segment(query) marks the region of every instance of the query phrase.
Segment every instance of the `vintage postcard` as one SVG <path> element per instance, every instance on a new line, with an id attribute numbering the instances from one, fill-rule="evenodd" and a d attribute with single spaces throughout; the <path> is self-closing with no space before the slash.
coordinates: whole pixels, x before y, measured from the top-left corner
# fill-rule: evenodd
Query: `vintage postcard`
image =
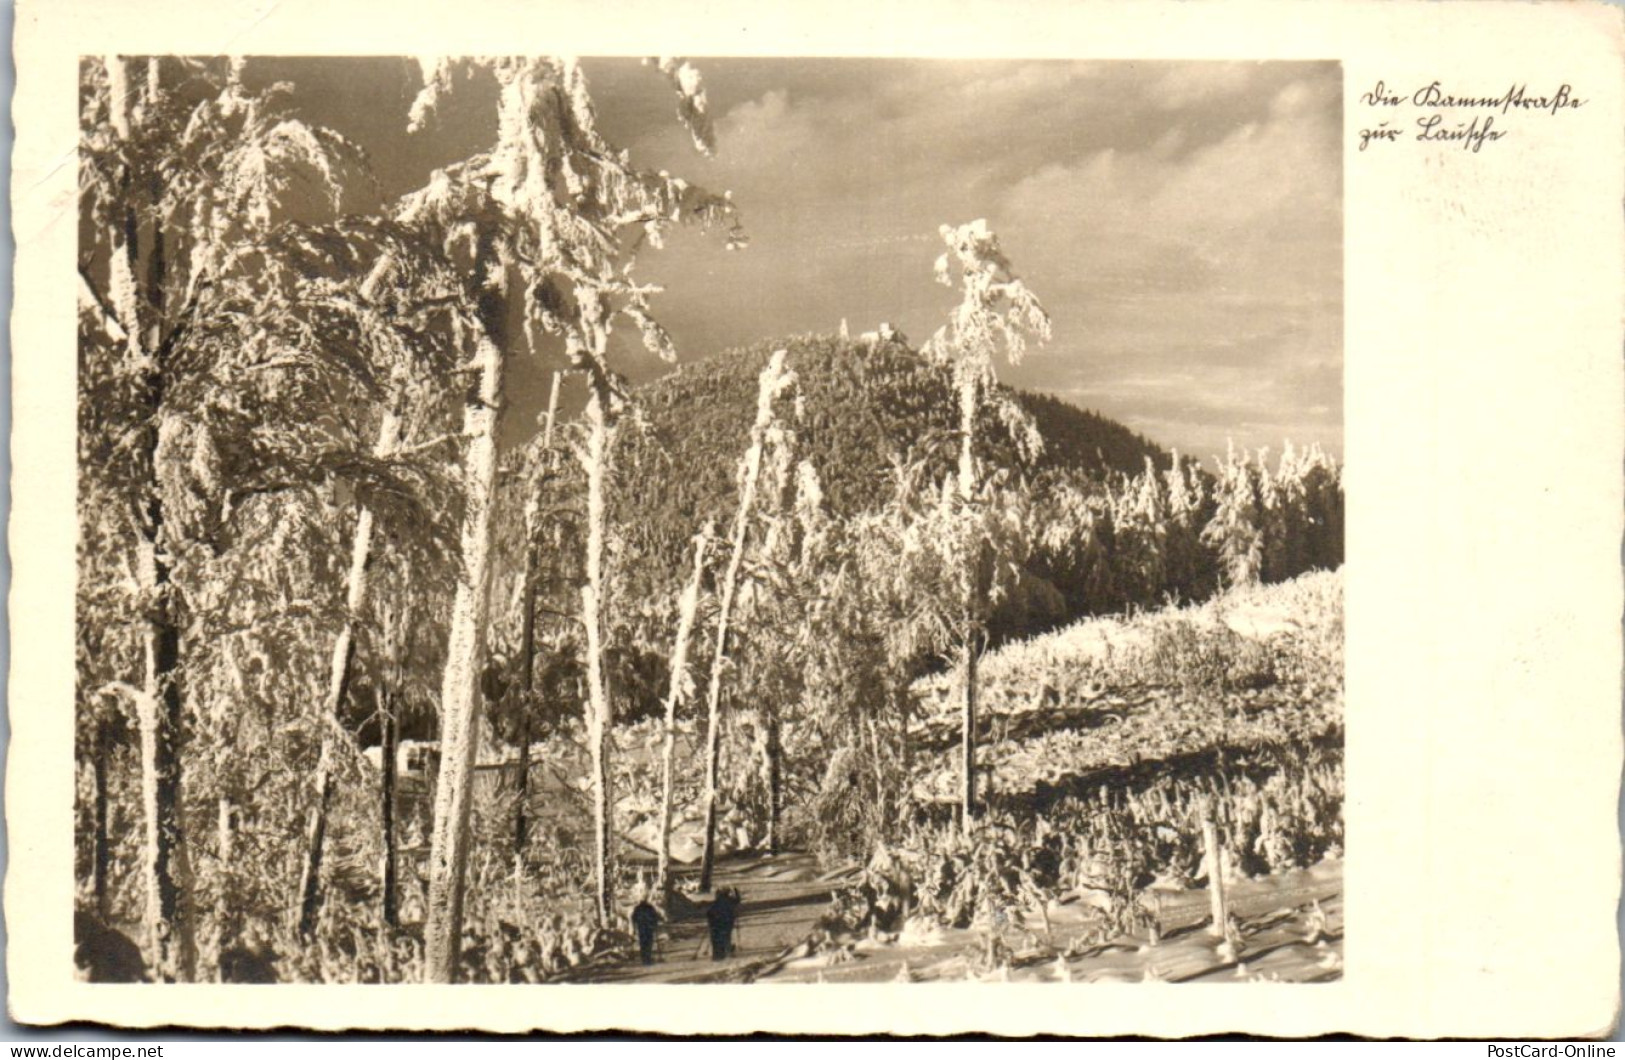
<path id="1" fill-rule="evenodd" d="M 23 3 L 16 21 L 11 652 L 5 910 L 13 1018 L 147 1026 L 934 1034 L 1607 1036 L 1619 1011 L 1622 369 L 1625 149 L 1621 11 L 1599 4 L 809 4 L 771 15 L 745 4 L 460 4 L 452 11 L 364 3 Z"/>

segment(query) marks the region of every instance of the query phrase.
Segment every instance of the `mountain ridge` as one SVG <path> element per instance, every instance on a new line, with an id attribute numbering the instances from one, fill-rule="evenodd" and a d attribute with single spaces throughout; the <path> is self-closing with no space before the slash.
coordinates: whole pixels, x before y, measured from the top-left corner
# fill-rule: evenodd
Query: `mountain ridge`
<path id="1" fill-rule="evenodd" d="M 681 364 L 675 371 L 635 388 L 644 429 L 632 432 L 618 461 L 621 501 L 637 514 L 642 545 L 658 549 L 668 564 L 681 563 L 690 538 L 707 517 L 723 520 L 731 513 L 737 464 L 746 447 L 757 396 L 758 375 L 775 349 L 787 350 L 787 366 L 797 374 L 802 415 L 788 425 L 796 432 L 797 457 L 813 463 L 831 513 L 844 518 L 885 501 L 886 471 L 894 459 L 911 455 L 928 457 L 937 472 L 947 474 L 957 453 L 958 409 L 948 373 L 901 342 L 868 342 L 823 334 L 762 341 Z M 1148 459 L 1160 469 L 1169 466 L 1171 454 L 1121 424 L 1052 395 L 1001 387 L 1027 412 L 1044 441 L 1041 453 L 1025 460 L 991 412 L 986 417 L 982 458 L 997 466 L 1036 475 L 1047 472 L 1082 473 L 1098 481 L 1114 473 L 1137 474 Z"/>

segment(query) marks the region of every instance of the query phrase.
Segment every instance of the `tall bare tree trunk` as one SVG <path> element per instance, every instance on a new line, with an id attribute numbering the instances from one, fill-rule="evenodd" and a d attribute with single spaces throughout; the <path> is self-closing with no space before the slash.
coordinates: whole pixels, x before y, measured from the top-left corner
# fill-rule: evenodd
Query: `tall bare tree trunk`
<path id="1" fill-rule="evenodd" d="M 524 582 L 521 648 L 523 663 L 523 689 L 519 704 L 517 787 L 514 815 L 514 872 L 521 872 L 528 835 L 527 803 L 529 792 L 531 716 L 535 708 L 534 697 L 535 607 L 538 550 L 527 531 Z"/>
<path id="2" fill-rule="evenodd" d="M 718 776 L 720 745 L 720 705 L 722 672 L 725 663 L 729 625 L 743 560 L 751 513 L 754 506 L 762 463 L 764 442 L 773 418 L 773 400 L 792 377 L 787 376 L 784 367 L 786 351 L 777 350 L 760 378 L 757 412 L 740 475 L 740 496 L 730 540 L 731 548 L 728 566 L 721 586 L 715 643 L 707 693 L 707 724 L 704 802 L 705 810 L 705 829 L 700 886 L 702 891 L 710 891 L 714 871 Z"/>
<path id="3" fill-rule="evenodd" d="M 977 654 L 973 644 L 968 638 L 961 648 L 958 669 L 960 688 L 962 732 L 962 770 L 961 815 L 962 829 L 966 835 L 972 833 L 976 802 L 976 746 L 975 731 L 977 722 L 976 699 L 976 682 Z"/>
<path id="4" fill-rule="evenodd" d="M 318 720 L 322 728 L 321 749 L 315 781 L 316 798 L 307 828 L 306 851 L 301 887 L 299 931 L 307 936 L 314 930 L 321 903 L 321 872 L 338 749 L 337 732 L 353 671 L 356 629 L 366 605 L 374 523 L 373 511 L 363 505 L 359 510 L 351 551 L 345 615 L 331 655 L 327 691 Z M 398 386 L 391 406 L 383 416 L 374 453 L 381 459 L 392 455 L 400 442 L 403 389 Z M 390 267 L 387 255 L 375 268 L 361 290 L 365 298 L 371 298 L 371 291 Z"/>
<path id="5" fill-rule="evenodd" d="M 223 864 L 230 864 L 234 852 L 235 824 L 233 818 L 233 807 L 229 797 L 222 795 L 217 798 L 216 807 L 216 848 L 219 859 Z"/>
<path id="6" fill-rule="evenodd" d="M 594 372 L 586 410 L 589 435 L 585 458 L 588 486 L 587 582 L 582 591 L 587 657 L 588 711 L 587 728 L 592 787 L 595 846 L 595 899 L 600 923 L 608 925 L 613 919 L 613 806 L 609 770 L 610 741 L 613 733 L 613 707 L 608 693 L 603 662 L 603 616 L 604 593 L 603 560 L 606 542 L 605 478 L 607 471 L 610 405 L 609 378 L 601 372 Z"/>
<path id="7" fill-rule="evenodd" d="M 1219 843 L 1212 802 L 1209 798 L 1202 798 L 1198 804 L 1197 811 L 1200 822 L 1204 854 L 1208 872 L 1211 919 L 1208 929 L 1209 934 L 1218 938 L 1225 938 L 1229 933 L 1229 918 L 1223 867 L 1224 855 Z"/>
<path id="8" fill-rule="evenodd" d="M 475 364 L 479 374 L 476 388 L 464 407 L 464 434 L 467 440 L 464 467 L 465 508 L 461 544 L 461 569 L 454 601 L 441 696 L 441 763 L 436 787 L 425 932 L 427 982 L 448 983 L 454 980 L 460 955 L 466 863 L 469 851 L 469 825 L 480 730 L 480 680 L 491 576 L 492 512 L 497 476 L 497 432 L 503 395 L 504 352 L 496 338 L 502 322 L 501 296 L 487 291 L 484 328 L 478 340 Z"/>
<path id="9" fill-rule="evenodd" d="M 674 763 L 676 735 L 676 710 L 683 693 L 690 640 L 694 626 L 707 554 L 712 539 L 713 527 L 708 523 L 695 540 L 695 556 L 693 572 L 679 603 L 679 624 L 673 649 L 669 690 L 666 698 L 662 755 L 662 791 L 656 877 L 658 893 L 665 895 L 669 893 L 670 877 L 670 840 L 672 807 L 675 783 Z"/>
<path id="10" fill-rule="evenodd" d="M 168 567 L 156 542 L 162 537 L 163 517 L 161 503 L 154 497 L 147 507 L 147 522 L 152 538 L 141 543 L 138 563 L 143 586 L 149 589 L 154 605 L 144 644 L 145 680 L 138 713 L 141 735 L 143 803 L 147 825 L 144 870 L 147 885 L 146 928 L 152 968 L 162 981 L 185 981 L 191 979 L 193 950 L 189 924 L 182 922 L 182 889 L 185 883 L 181 853 L 182 834 L 181 811 L 182 765 L 180 749 L 184 716 L 179 669 L 180 637 Z"/>
<path id="11" fill-rule="evenodd" d="M 980 541 L 967 541 L 965 545 L 966 561 L 970 568 L 967 585 L 970 596 L 966 603 L 962 620 L 960 655 L 957 668 L 960 687 L 962 734 L 962 784 L 961 819 L 963 833 L 972 834 L 977 804 L 976 745 L 977 708 L 977 671 L 979 648 L 979 622 L 975 611 L 983 605 L 980 597 L 983 592 L 980 574 L 982 563 Z M 958 470 L 958 492 L 962 503 L 967 506 L 975 502 L 975 469 L 974 452 L 978 386 L 975 378 L 966 373 L 959 385 L 962 442 Z"/>
<path id="12" fill-rule="evenodd" d="M 769 522 L 762 545 L 762 553 L 772 562 L 783 562 L 793 565 L 799 561 L 801 544 L 795 532 L 794 503 L 798 488 L 791 435 L 782 431 L 775 441 L 779 448 L 769 469 L 769 488 L 777 492 L 772 501 L 773 518 Z M 764 702 L 761 707 L 764 738 L 762 743 L 764 778 L 767 795 L 765 845 L 770 856 L 778 853 L 780 835 L 779 824 L 782 790 L 782 738 L 779 702 Z M 751 584 L 742 607 L 749 607 L 761 594 L 762 586 Z"/>
<path id="13" fill-rule="evenodd" d="M 708 699 L 703 802 L 705 824 L 700 889 L 706 891 L 711 890 L 715 864 L 715 834 L 717 822 L 716 798 L 719 781 L 720 743 L 720 687 L 716 696 Z M 719 644 L 723 631 L 719 622 Z"/>
<path id="14" fill-rule="evenodd" d="M 370 510 L 361 508 L 353 542 L 347 616 L 333 649 L 328 689 L 318 721 L 322 728 L 321 749 L 315 779 L 316 799 L 307 824 L 305 857 L 300 890 L 299 931 L 307 936 L 314 930 L 321 900 L 320 881 L 326 831 L 334 783 L 335 735 L 331 730 L 340 724 L 340 712 L 348 690 L 355 648 L 354 625 L 364 600 L 366 573 L 370 558 L 373 518 Z"/>
<path id="15" fill-rule="evenodd" d="M 767 708 L 767 768 L 768 808 L 766 844 L 768 854 L 776 856 L 780 851 L 780 822 L 782 799 L 782 732 L 777 708 L 775 704 Z"/>
<path id="16" fill-rule="evenodd" d="M 105 717 L 100 717 L 96 722 L 92 763 L 94 776 L 92 875 L 94 900 L 98 917 L 105 922 L 108 914 L 108 880 L 110 861 L 110 851 L 108 831 L 110 752 L 109 725 Z"/>
<path id="17" fill-rule="evenodd" d="M 141 737 L 143 798 L 147 828 L 144 870 L 148 889 L 146 925 L 154 967 L 166 979 L 186 979 L 186 928 L 178 923 L 181 881 L 177 877 L 178 848 L 182 840 L 181 811 L 182 764 L 180 754 L 183 706 L 179 677 L 180 638 L 168 564 L 162 557 L 158 543 L 163 533 L 163 506 L 155 496 L 147 506 L 147 526 L 151 538 L 140 543 L 138 567 L 153 604 L 143 651 L 145 675 L 139 713 Z"/>
<path id="18" fill-rule="evenodd" d="M 528 834 L 527 801 L 529 796 L 529 784 L 532 716 L 535 710 L 535 604 L 539 571 L 539 556 L 535 538 L 540 517 L 540 480 L 527 504 L 525 515 L 525 564 L 521 648 L 523 663 L 523 693 L 520 700 L 518 773 L 514 829 L 514 866 L 516 874 L 521 871 Z M 552 379 L 543 437 L 543 460 L 551 462 L 553 433 L 558 403 L 561 373 L 554 372 Z"/>
<path id="19" fill-rule="evenodd" d="M 875 805 L 879 821 L 887 821 L 889 813 L 886 791 L 883 749 L 879 728 L 873 714 L 866 713 L 862 720 L 870 750 L 871 771 L 874 783 Z"/>
<path id="20" fill-rule="evenodd" d="M 216 797 L 215 832 L 215 848 L 216 864 L 214 880 L 216 915 L 203 924 L 205 934 L 200 944 L 200 975 L 205 982 L 223 982 L 220 960 L 225 940 L 223 909 L 226 882 L 234 864 L 236 822 L 233 804 L 229 796 L 223 793 Z"/>
<path id="21" fill-rule="evenodd" d="M 179 915 L 179 891 L 176 856 L 181 837 L 180 808 L 179 712 L 178 696 L 164 690 L 173 683 L 174 637 L 160 629 L 149 634 L 145 653 L 147 660 L 147 690 L 141 700 L 140 718 L 142 761 L 143 808 L 147 824 L 143 868 L 148 893 L 144 919 L 152 970 L 161 981 L 183 980 Z"/>
<path id="22" fill-rule="evenodd" d="M 906 683 L 895 691 L 900 700 L 899 711 L 899 725 L 900 755 L 904 780 L 903 793 L 903 810 L 912 818 L 916 810 L 915 785 L 915 749 L 912 730 L 915 705 Z"/>
<path id="23" fill-rule="evenodd" d="M 139 445 L 142 462 L 138 486 L 146 492 L 138 518 L 137 579 L 147 603 L 148 622 L 143 644 L 144 680 L 137 707 L 141 749 L 142 798 L 146 830 L 143 861 L 146 904 L 143 916 L 149 966 L 159 981 L 187 980 L 192 977 L 194 946 L 182 911 L 181 814 L 183 694 L 179 683 L 180 632 L 165 540 L 165 515 L 157 484 L 157 451 L 167 383 L 164 345 L 165 261 L 162 233 L 150 211 L 139 208 L 136 198 L 155 204 L 163 191 L 151 183 L 138 189 L 134 173 L 127 168 L 121 178 L 124 212 L 112 243 L 109 284 L 114 308 L 125 331 L 130 365 L 142 367 L 142 388 L 148 416 Z M 134 60 L 108 57 L 113 123 L 117 135 L 128 142 L 141 112 L 155 102 L 159 87 L 157 60 L 146 62 L 144 86 Z"/>
<path id="24" fill-rule="evenodd" d="M 384 692 L 381 716 L 381 832 L 383 843 L 381 874 L 382 920 L 391 927 L 398 926 L 398 901 L 395 815 L 399 726 L 396 694 L 391 690 Z"/>

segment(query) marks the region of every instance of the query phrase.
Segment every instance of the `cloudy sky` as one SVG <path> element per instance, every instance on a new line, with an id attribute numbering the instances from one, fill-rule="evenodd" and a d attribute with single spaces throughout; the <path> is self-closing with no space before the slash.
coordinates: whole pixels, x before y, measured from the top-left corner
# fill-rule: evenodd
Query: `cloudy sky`
<path id="1" fill-rule="evenodd" d="M 985 218 L 1054 319 L 1054 338 L 1019 366 L 999 368 L 1005 382 L 1047 391 L 1117 419 L 1164 445 L 1200 456 L 1222 451 L 1228 438 L 1247 446 L 1316 442 L 1342 454 L 1342 215 L 1340 67 L 1334 63 L 1289 63 L 695 59 L 705 76 L 720 143 L 717 158 L 698 157 L 673 117 L 673 97 L 656 72 L 630 60 L 593 60 L 585 64 L 605 133 L 640 162 L 733 194 L 752 240 L 746 252 L 724 253 L 720 239 L 685 234 L 640 260 L 640 273 L 668 288 L 655 305 L 688 359 L 773 335 L 834 331 L 845 317 L 855 333 L 892 321 L 917 345 L 942 322 L 955 297 L 931 280 L 941 224 Z M 344 127 L 398 111 L 415 87 L 415 68 L 395 60 L 365 77 L 357 70 L 288 69 L 317 118 Z M 431 141 L 405 145 L 393 118 L 390 136 L 360 130 L 391 192 L 409 191 L 434 166 L 487 146 L 495 134 L 489 101 L 470 98 Z M 521 414 L 540 404 L 543 372 L 517 379 Z M 659 364 L 628 349 L 622 368 L 639 380 L 659 373 Z"/>

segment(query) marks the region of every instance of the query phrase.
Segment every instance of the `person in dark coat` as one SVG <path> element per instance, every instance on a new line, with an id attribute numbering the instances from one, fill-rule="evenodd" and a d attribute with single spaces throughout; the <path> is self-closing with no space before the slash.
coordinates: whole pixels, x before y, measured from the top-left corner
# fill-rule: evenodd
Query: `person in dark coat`
<path id="1" fill-rule="evenodd" d="M 642 963 L 651 966 L 654 962 L 654 950 L 657 927 L 663 919 L 657 909 L 645 898 L 632 910 L 631 919 L 637 936 Z"/>
<path id="2" fill-rule="evenodd" d="M 738 888 L 722 888 L 708 908 L 706 915 L 709 931 L 713 960 L 722 961 L 732 955 L 734 936 L 739 907 L 742 903 L 742 896 Z"/>

